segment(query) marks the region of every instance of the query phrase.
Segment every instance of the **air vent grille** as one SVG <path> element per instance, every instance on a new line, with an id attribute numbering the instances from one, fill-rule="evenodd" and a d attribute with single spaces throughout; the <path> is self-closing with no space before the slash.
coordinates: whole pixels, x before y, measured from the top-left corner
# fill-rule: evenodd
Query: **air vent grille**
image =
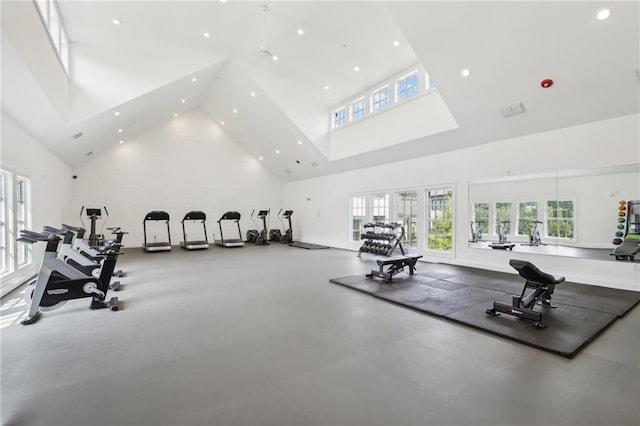
<path id="1" fill-rule="evenodd" d="M 526 112 L 526 110 L 522 102 L 519 103 L 500 108 L 500 111 L 503 116 L 503 117 L 507 118 L 516 115 L 521 114 Z"/>

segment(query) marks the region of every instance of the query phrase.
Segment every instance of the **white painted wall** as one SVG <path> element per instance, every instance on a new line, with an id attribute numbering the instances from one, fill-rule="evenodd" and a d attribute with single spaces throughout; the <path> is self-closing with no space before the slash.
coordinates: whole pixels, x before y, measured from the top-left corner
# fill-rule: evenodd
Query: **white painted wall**
<path id="1" fill-rule="evenodd" d="M 171 214 L 171 243 L 177 246 L 182 239 L 181 221 L 188 211 L 199 210 L 206 212 L 209 242 L 213 242 L 212 233 L 219 234 L 217 221 L 225 211 L 234 210 L 242 214 L 241 226 L 243 235 L 250 228 L 256 228 L 248 217 L 253 209 L 271 209 L 274 214 L 282 207 L 283 184 L 201 110 L 197 108 L 109 151 L 73 170 L 78 177 L 73 183 L 71 212 L 67 219 L 70 223 L 79 224 L 80 207 L 107 207 L 110 214 L 107 226 L 119 226 L 129 232 L 124 241 L 126 247 L 140 247 L 143 242 L 143 219 L 150 210 L 163 210 Z M 155 234 L 159 241 L 166 241 L 166 230 L 149 221 L 148 238 L 152 241 Z M 273 226 L 280 226 L 280 222 L 274 217 L 271 222 Z M 237 238 L 237 234 L 224 235 L 228 238 Z"/>
<path id="2" fill-rule="evenodd" d="M 366 116 L 366 117 L 331 131 L 329 135 L 329 157 L 332 161 L 384 148 L 457 128 L 457 123 L 437 90 L 433 90 L 399 104 L 390 106 L 383 112 Z M 347 105 L 346 116 L 350 113 Z"/>
<path id="3" fill-rule="evenodd" d="M 294 234 L 297 240 L 356 250 L 360 244 L 349 242 L 349 198 L 351 194 L 381 190 L 418 189 L 433 185 L 454 183 L 456 188 L 456 257 L 447 261 L 465 265 L 511 272 L 508 263 L 511 253 L 467 248 L 469 215 L 468 189 L 470 180 L 504 176 L 509 169 L 511 175 L 527 174 L 572 169 L 601 167 L 640 162 L 640 116 L 636 114 L 578 126 L 496 142 L 472 148 L 312 179 L 284 184 L 284 203 L 294 210 Z M 631 263 L 611 262 L 531 254 L 520 256 L 534 262 L 544 270 L 565 275 L 570 280 L 601 285 L 640 290 L 640 271 Z M 424 260 L 439 261 L 444 259 L 426 255 Z M 535 159 L 530 158 L 531 146 L 535 147 Z"/>
<path id="4" fill-rule="evenodd" d="M 14 120 L 2 113 L 1 165 L 3 169 L 14 172 L 31 180 L 32 229 L 39 231 L 45 225 L 55 225 L 63 222 L 65 208 L 71 201 L 71 189 L 70 182 L 72 173 L 68 167 L 52 154 L 39 142 L 25 132 Z M 0 292 L 1 296 L 16 287 L 26 279 L 36 274 L 40 265 L 45 244 L 37 244 L 34 248 L 34 262 L 29 266 L 3 277 Z"/>

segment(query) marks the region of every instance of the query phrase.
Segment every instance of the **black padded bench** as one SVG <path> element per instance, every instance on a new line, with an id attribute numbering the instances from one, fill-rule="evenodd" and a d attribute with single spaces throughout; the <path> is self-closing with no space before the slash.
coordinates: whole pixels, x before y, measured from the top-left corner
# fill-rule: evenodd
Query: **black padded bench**
<path id="1" fill-rule="evenodd" d="M 614 249 L 614 252 L 610 253 L 610 255 L 615 256 L 616 260 L 623 260 L 634 261 L 635 255 L 639 252 L 638 245 L 639 241 L 636 239 L 628 239 L 623 240 L 623 243 Z"/>
<path id="2" fill-rule="evenodd" d="M 366 278 L 378 277 L 382 278 L 387 282 L 391 282 L 394 275 L 403 271 L 405 267 L 409 267 L 409 274 L 413 275 L 415 271 L 415 265 L 418 259 L 423 255 L 413 254 L 396 256 L 386 259 L 378 259 L 377 264 L 380 270 L 372 270 L 368 275 L 367 273 Z"/>

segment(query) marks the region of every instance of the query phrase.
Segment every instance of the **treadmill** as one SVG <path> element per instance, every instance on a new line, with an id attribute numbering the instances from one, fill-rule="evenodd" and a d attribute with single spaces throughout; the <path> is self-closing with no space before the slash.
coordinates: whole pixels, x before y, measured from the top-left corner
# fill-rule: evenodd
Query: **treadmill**
<path id="1" fill-rule="evenodd" d="M 144 250 L 148 252 L 165 251 L 171 251 L 171 239 L 170 234 L 169 221 L 170 217 L 168 213 L 163 211 L 150 211 L 145 217 L 143 221 L 144 237 Z M 157 241 L 156 236 L 154 236 L 154 242 L 147 241 L 147 228 L 146 224 L 148 221 L 159 222 L 163 221 L 166 223 L 168 240 L 167 242 L 161 242 Z"/>
<path id="2" fill-rule="evenodd" d="M 182 221 L 183 239 L 180 243 L 181 247 L 188 250 L 193 250 L 208 249 L 209 245 L 207 237 L 207 233 L 205 221 L 206 221 L 206 214 L 201 211 L 189 211 L 184 217 Z M 185 221 L 195 222 L 200 221 L 203 227 L 204 231 L 204 240 L 188 240 L 185 225 Z"/>
<path id="3" fill-rule="evenodd" d="M 234 211 L 230 211 L 225 213 L 218 221 L 220 232 L 220 239 L 215 241 L 216 244 L 225 247 L 244 247 L 244 240 L 242 239 L 242 235 L 239 223 L 241 216 L 240 212 Z M 222 221 L 235 221 L 238 230 L 239 238 L 235 239 L 225 239 L 223 233 Z"/>

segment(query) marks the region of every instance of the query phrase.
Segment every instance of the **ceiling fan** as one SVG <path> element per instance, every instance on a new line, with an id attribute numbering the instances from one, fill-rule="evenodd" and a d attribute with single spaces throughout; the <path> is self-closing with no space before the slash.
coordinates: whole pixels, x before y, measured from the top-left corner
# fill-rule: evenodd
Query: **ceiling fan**
<path id="1" fill-rule="evenodd" d="M 267 14 L 269 10 L 268 5 L 263 5 L 261 6 L 263 13 L 263 42 L 257 55 L 269 57 L 274 61 L 278 61 L 278 56 L 274 54 L 268 49 L 267 44 Z"/>

